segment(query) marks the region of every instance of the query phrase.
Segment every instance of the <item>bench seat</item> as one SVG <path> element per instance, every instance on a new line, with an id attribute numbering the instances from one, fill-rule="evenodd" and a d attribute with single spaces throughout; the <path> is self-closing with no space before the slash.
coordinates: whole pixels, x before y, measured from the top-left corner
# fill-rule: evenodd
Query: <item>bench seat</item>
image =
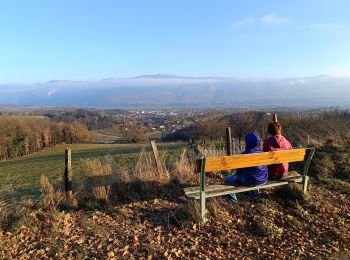
<path id="1" fill-rule="evenodd" d="M 285 179 L 277 181 L 268 181 L 266 184 L 257 186 L 243 186 L 237 187 L 229 185 L 211 185 L 205 186 L 206 197 L 212 197 L 226 195 L 232 193 L 239 193 L 248 191 L 255 190 L 280 186 L 295 182 L 299 183 L 302 182 L 302 175 L 295 171 L 291 171 Z M 196 187 L 192 187 L 184 188 L 185 195 L 189 198 L 200 199 L 200 187 L 198 186 Z"/>
<path id="2" fill-rule="evenodd" d="M 206 223 L 205 210 L 205 199 L 208 197 L 220 196 L 232 193 L 237 193 L 254 190 L 279 186 L 297 182 L 301 182 L 303 186 L 303 192 L 307 193 L 308 175 L 308 171 L 315 149 L 313 148 L 300 148 L 296 149 L 246 154 L 212 157 L 207 158 L 203 156 L 197 159 L 196 162 L 195 173 L 200 173 L 200 187 L 185 188 L 184 191 L 187 197 L 201 200 L 200 201 L 200 206 L 202 222 Z M 283 163 L 300 162 L 304 161 L 304 168 L 302 176 L 296 172 L 289 172 L 289 176 L 278 181 L 270 181 L 263 185 L 244 187 L 237 187 L 229 185 L 205 185 L 206 173 L 237 169 L 267 165 L 273 165 Z"/>

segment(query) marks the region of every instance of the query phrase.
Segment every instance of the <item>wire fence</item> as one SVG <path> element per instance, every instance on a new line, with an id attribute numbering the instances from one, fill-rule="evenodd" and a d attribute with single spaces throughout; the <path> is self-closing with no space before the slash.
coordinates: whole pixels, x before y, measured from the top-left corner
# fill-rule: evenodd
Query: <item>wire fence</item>
<path id="1" fill-rule="evenodd" d="M 201 154 L 206 157 L 211 157 L 226 156 L 227 154 L 227 144 L 225 138 L 220 138 L 222 139 L 212 140 L 207 140 L 203 139 L 196 142 L 196 146 L 197 146 Z M 241 139 L 236 138 L 232 138 L 232 148 L 231 146 L 232 155 L 236 155 L 241 153 L 244 149 L 244 144 L 243 144 Z"/>
<path id="2" fill-rule="evenodd" d="M 195 147 L 199 150 L 199 154 L 208 157 L 212 157 L 227 156 L 227 141 L 223 138 L 219 139 L 213 140 L 202 139 L 195 142 Z M 284 131 L 283 135 L 289 140 L 294 148 L 308 147 L 312 142 L 316 142 L 322 138 L 323 136 L 312 135 L 306 131 L 301 131 L 297 132 L 292 130 L 290 131 Z M 245 149 L 245 141 L 241 138 L 232 138 L 232 155 L 237 155 L 242 153 Z"/>

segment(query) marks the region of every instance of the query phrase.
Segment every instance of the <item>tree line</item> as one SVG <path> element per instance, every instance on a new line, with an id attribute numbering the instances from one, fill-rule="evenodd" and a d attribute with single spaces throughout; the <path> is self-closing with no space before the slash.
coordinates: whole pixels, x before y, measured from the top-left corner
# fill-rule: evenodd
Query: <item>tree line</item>
<path id="1" fill-rule="evenodd" d="M 340 144 L 346 146 L 350 144 L 350 112 L 346 111 L 339 111 L 335 110 L 326 112 L 278 112 L 278 118 L 283 128 L 282 133 L 291 141 L 294 146 L 306 145 L 309 138 L 323 143 L 327 141 Z M 190 127 L 184 128 L 172 133 L 165 137 L 166 141 L 175 140 L 199 140 L 203 139 L 210 140 L 215 140 L 225 137 L 225 127 L 231 127 L 233 137 L 243 140 L 246 133 L 254 131 L 258 133 L 263 139 L 267 134 L 267 126 L 272 120 L 272 113 L 249 111 L 247 112 L 240 112 L 228 114 L 218 112 L 207 114 Z"/>
<path id="2" fill-rule="evenodd" d="M 90 130 L 96 129 L 107 128 L 112 127 L 116 120 L 110 115 L 104 111 L 92 111 L 84 109 L 76 109 L 69 111 L 53 111 L 47 112 L 42 115 L 48 117 L 57 122 L 63 122 L 71 124 L 75 122 L 79 122 L 79 123 L 84 125 Z"/>
<path id="3" fill-rule="evenodd" d="M 88 131 L 86 127 L 81 124 L 76 122 L 69 124 L 62 122 L 56 122 L 42 116 L 12 116 L 0 115 L 0 160 L 6 160 L 22 156 L 59 144 L 66 143 L 91 142 L 94 138 Z"/>

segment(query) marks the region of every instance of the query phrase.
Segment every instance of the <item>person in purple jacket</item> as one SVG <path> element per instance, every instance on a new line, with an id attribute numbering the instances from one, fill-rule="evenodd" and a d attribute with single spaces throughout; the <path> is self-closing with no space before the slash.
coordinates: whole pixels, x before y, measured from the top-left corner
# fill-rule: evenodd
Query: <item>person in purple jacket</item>
<path id="1" fill-rule="evenodd" d="M 226 176 L 224 179 L 224 184 L 238 186 L 251 186 L 262 185 L 266 183 L 268 178 L 268 169 L 266 165 L 262 166 L 258 166 L 238 169 L 234 175 Z M 261 146 L 261 140 L 258 134 L 252 132 L 245 135 L 246 150 L 241 153 L 243 154 L 262 153 Z M 233 193 L 227 196 L 228 201 L 237 201 L 237 196 Z M 255 200 L 257 199 L 257 191 L 252 191 L 248 193 L 252 199 Z"/>

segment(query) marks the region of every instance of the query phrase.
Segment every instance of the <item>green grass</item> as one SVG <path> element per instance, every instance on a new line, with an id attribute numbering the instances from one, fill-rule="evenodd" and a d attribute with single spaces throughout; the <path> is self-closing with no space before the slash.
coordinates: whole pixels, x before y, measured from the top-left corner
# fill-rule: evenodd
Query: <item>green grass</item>
<path id="1" fill-rule="evenodd" d="M 156 131 L 148 133 L 149 140 L 150 139 L 157 139 L 162 137 L 162 132 L 160 131 Z"/>
<path id="2" fill-rule="evenodd" d="M 105 137 L 101 139 L 108 140 L 106 139 L 113 140 L 125 140 L 125 135 L 123 131 L 120 129 L 123 129 L 123 126 L 120 124 L 116 124 L 109 128 L 98 129 L 91 131 L 97 133 L 104 136 Z M 147 132 L 149 139 L 157 139 L 162 137 L 162 133 L 161 131 Z"/>
<path id="3" fill-rule="evenodd" d="M 105 135 L 109 136 L 124 137 L 124 135 L 121 129 L 119 128 L 123 125 L 117 124 L 116 124 L 109 128 L 106 128 L 94 130 L 94 132 L 96 132 Z"/>
<path id="4" fill-rule="evenodd" d="M 9 186 L 13 186 L 13 192 L 7 192 L 4 197 L 6 200 L 11 199 L 17 200 L 24 197 L 37 197 L 40 193 L 39 181 L 41 175 L 46 175 L 54 185 L 58 185 L 64 170 L 64 151 L 66 147 L 72 149 L 72 160 L 73 172 L 76 170 L 80 159 L 105 156 L 108 155 L 114 156 L 125 155 L 133 155 L 134 158 L 141 150 L 143 146 L 149 151 L 151 146 L 143 144 L 72 144 L 70 145 L 59 145 L 31 155 L 14 160 L 5 162 L 0 162 L 0 191 Z M 159 150 L 170 150 L 179 149 L 177 148 L 183 144 L 172 143 L 174 144 L 159 145 Z"/>

